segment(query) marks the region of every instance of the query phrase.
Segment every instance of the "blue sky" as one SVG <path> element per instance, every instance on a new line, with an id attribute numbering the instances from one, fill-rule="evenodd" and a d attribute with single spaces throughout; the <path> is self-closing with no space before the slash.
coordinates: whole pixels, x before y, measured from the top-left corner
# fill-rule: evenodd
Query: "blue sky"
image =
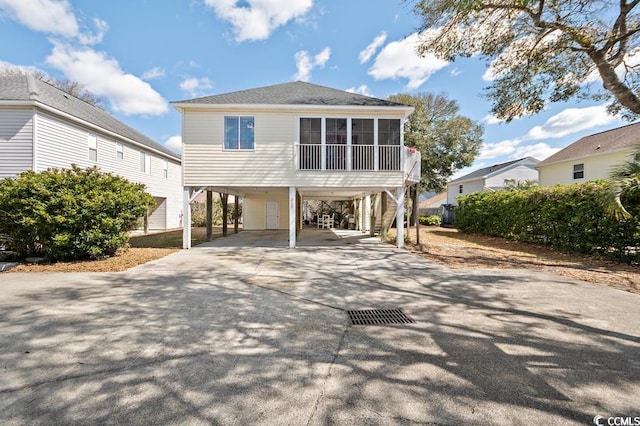
<path id="1" fill-rule="evenodd" d="M 168 102 L 298 80 L 383 98 L 398 93 L 440 92 L 459 102 L 463 114 L 484 125 L 484 148 L 471 168 L 458 172 L 457 176 L 472 169 L 531 155 L 543 159 L 582 136 L 627 124 L 606 114 L 604 105 L 591 102 L 556 104 L 539 114 L 508 123 L 499 123 L 490 116 L 490 105 L 481 95 L 488 83 L 487 62 L 476 58 L 447 63 L 431 57 L 419 58 L 415 53 L 419 21 L 411 9 L 412 2 L 399 0 L 77 0 L 0 0 L 0 68 L 38 69 L 54 77 L 77 81 L 93 92 L 106 98 L 108 111 L 117 118 L 159 142 L 179 151 L 180 137 L 180 116 Z"/>

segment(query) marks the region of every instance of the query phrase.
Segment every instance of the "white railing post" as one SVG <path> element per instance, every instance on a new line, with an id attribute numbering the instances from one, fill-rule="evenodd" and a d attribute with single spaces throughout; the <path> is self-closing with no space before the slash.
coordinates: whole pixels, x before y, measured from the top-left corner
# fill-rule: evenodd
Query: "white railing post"
<path id="1" fill-rule="evenodd" d="M 346 170 L 349 171 L 353 170 L 352 163 L 353 156 L 352 155 L 352 119 L 347 117 L 347 124 L 346 157 Z"/>
<path id="2" fill-rule="evenodd" d="M 327 170 L 326 146 L 326 118 L 322 117 L 321 120 L 321 170 Z"/>
<path id="3" fill-rule="evenodd" d="M 378 146 L 379 148 L 378 131 L 378 118 L 374 119 L 374 149 L 373 147 L 374 153 L 373 152 L 374 158 L 374 171 L 378 171 L 379 169 L 379 151 Z"/>

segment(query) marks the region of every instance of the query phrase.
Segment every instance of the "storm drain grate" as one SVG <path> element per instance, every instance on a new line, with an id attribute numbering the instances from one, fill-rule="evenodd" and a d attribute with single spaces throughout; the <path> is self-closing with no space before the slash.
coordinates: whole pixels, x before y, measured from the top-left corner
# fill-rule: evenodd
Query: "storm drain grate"
<path id="1" fill-rule="evenodd" d="M 352 325 L 384 325 L 403 324 L 416 323 L 413 319 L 407 315 L 400 309 L 372 309 L 368 310 L 351 310 L 346 312 Z"/>

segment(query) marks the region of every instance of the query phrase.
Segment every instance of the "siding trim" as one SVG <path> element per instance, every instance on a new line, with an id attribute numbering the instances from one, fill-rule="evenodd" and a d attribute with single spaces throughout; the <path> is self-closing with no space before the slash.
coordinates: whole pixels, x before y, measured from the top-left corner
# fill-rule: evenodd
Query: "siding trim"
<path id="1" fill-rule="evenodd" d="M 32 170 L 38 171 L 38 151 L 37 147 L 38 139 L 38 131 L 37 133 L 38 125 L 37 127 L 38 121 L 38 113 L 37 108 L 33 107 L 32 124 Z"/>

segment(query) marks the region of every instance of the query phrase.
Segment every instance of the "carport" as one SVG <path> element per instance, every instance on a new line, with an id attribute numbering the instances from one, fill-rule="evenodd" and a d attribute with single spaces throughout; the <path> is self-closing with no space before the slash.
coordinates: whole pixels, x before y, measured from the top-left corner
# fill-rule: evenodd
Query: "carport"
<path id="1" fill-rule="evenodd" d="M 356 229 L 365 231 L 367 221 L 371 232 L 376 214 L 375 204 L 383 192 L 397 204 L 395 213 L 397 230 L 396 244 L 398 248 L 404 247 L 404 213 L 405 187 L 392 188 L 376 187 L 338 188 L 292 187 L 277 187 L 262 188 L 254 187 L 202 187 L 198 188 L 184 187 L 183 249 L 191 248 L 191 204 L 201 193 L 209 191 L 232 195 L 243 200 L 260 200 L 265 204 L 264 221 L 264 226 L 247 220 L 244 216 L 247 210 L 246 206 L 243 207 L 243 225 L 251 224 L 247 229 L 256 230 L 271 230 L 282 229 L 282 226 L 271 226 L 269 216 L 274 209 L 270 209 L 269 203 L 277 203 L 275 224 L 285 222 L 288 233 L 289 248 L 295 248 L 298 236 L 303 226 L 302 209 L 302 204 L 305 200 L 344 201 L 354 203 L 354 209 L 358 212 Z M 211 203 L 211 197 L 207 197 L 207 203 Z"/>

